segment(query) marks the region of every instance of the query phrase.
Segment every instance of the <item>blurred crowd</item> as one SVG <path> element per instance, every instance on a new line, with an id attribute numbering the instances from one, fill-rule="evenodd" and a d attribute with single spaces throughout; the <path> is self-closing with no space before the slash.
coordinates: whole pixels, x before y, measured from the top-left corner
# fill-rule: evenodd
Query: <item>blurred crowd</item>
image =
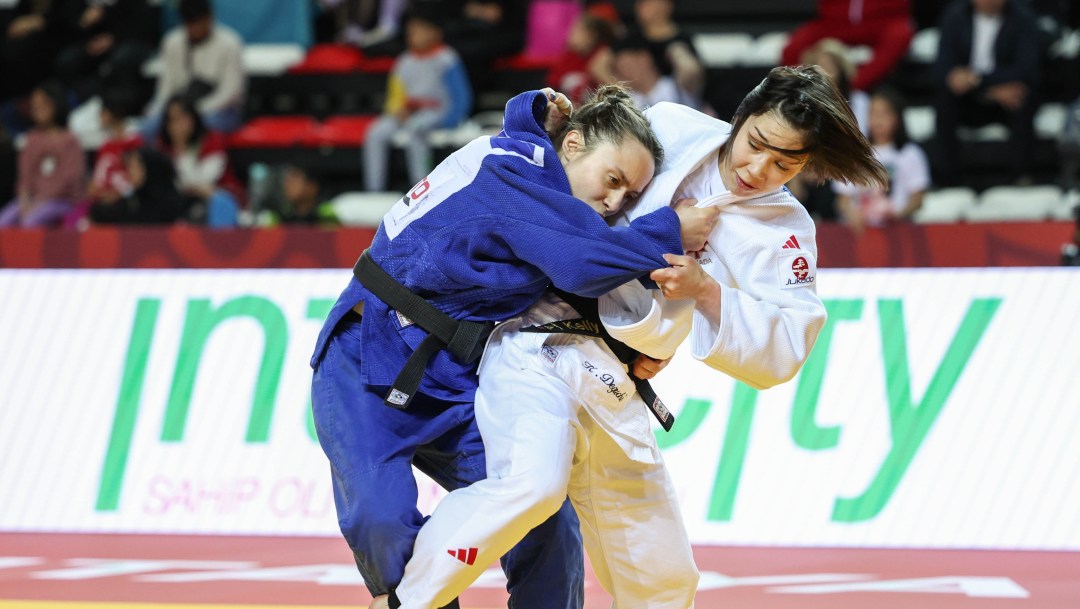
<path id="1" fill-rule="evenodd" d="M 337 226 L 320 167 L 298 162 L 272 168 L 273 192 L 259 191 L 258 214 L 251 214 L 249 175 L 239 175 L 230 159 L 229 135 L 244 124 L 247 89 L 243 35 L 219 20 L 212 0 L 7 0 L 0 7 L 0 227 L 84 227 L 97 223 L 193 223 L 212 227 L 269 226 L 285 223 Z M 913 0 L 818 0 L 815 18 L 790 30 L 780 61 L 820 65 L 842 90 L 893 181 L 881 192 L 801 179 L 790 187 L 817 218 L 841 220 L 855 231 L 912 218 L 929 189 L 961 183 L 961 130 L 994 122 L 1006 126 L 1011 151 L 1010 182 L 1028 184 L 1041 70 L 1056 28 L 1076 28 L 1080 10 L 1069 0 L 957 0 L 912 6 Z M 354 46 L 367 56 L 394 58 L 386 80 L 383 110 L 366 134 L 355 171 L 366 191 L 387 191 L 393 145 L 402 141 L 408 179 L 416 183 L 430 170 L 434 159 L 429 133 L 460 126 L 471 117 L 475 95 L 492 87 L 498 62 L 525 56 L 549 68 L 544 82 L 580 103 L 597 85 L 622 81 L 642 107 L 664 102 L 682 103 L 715 115 L 706 94 L 709 71 L 678 15 L 677 0 L 294 0 L 307 4 L 312 42 Z M 908 136 L 904 119 L 906 100 L 892 81 L 916 33 L 916 18 L 934 23 L 940 35 L 933 72 L 935 125 L 934 151 L 925 150 Z M 101 133 L 97 141 L 75 136 L 86 123 Z M 1080 126 L 1069 122 L 1062 142 L 1075 130 L 1080 143 Z M 1066 83 L 1075 100 L 1080 84 Z M 870 50 L 857 62 L 855 49 Z"/>

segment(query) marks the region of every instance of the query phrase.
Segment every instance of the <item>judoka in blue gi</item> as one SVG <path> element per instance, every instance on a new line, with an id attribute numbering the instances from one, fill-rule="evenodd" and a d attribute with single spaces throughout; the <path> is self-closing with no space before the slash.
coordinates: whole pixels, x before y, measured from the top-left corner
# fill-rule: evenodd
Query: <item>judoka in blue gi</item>
<path id="1" fill-rule="evenodd" d="M 548 93 L 536 91 L 520 94 L 507 103 L 502 133 L 476 139 L 447 158 L 397 203 L 384 219 L 365 257 L 368 271 L 381 273 L 456 322 L 491 322 L 511 318 L 531 306 L 549 285 L 591 298 L 667 265 L 663 256 L 702 246 L 716 214 L 688 207 L 676 210 L 665 206 L 623 228 L 610 228 L 602 216 L 614 213 L 645 188 L 662 159 L 662 149 L 644 118 L 623 90 L 614 86 L 575 112 L 553 144 L 544 126 L 550 109 Z M 334 305 L 321 331 L 311 362 L 313 369 L 312 406 L 320 443 L 329 458 L 339 524 L 372 596 L 391 594 L 400 579 L 424 517 L 418 510 L 413 465 L 447 489 L 460 488 L 485 477 L 484 447 L 473 416 L 477 361 L 462 361 L 480 353 L 483 339 L 469 357 L 432 346 L 424 319 L 412 318 L 384 302 L 389 296 L 374 281 L 352 279 Z M 514 606 L 529 609 L 577 609 L 583 605 L 583 554 L 578 522 L 569 502 L 501 559 Z M 414 352 L 423 353 L 421 371 L 412 382 L 401 380 Z M 362 276 L 363 258 L 354 273 Z"/>

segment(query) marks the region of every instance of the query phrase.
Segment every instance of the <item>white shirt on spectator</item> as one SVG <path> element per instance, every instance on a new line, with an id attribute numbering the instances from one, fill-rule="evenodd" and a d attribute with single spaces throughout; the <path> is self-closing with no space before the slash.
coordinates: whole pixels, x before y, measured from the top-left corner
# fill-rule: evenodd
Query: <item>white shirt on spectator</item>
<path id="1" fill-rule="evenodd" d="M 863 209 L 867 225 L 880 226 L 886 219 L 884 213 L 875 213 L 873 209 L 866 209 L 866 203 L 882 198 L 888 202 L 888 210 L 893 215 L 900 213 L 907 207 L 910 197 L 915 193 L 927 190 L 931 185 L 929 164 L 925 153 L 919 145 L 913 142 L 909 142 L 899 149 L 890 144 L 873 147 L 878 159 L 888 171 L 890 176 L 890 189 L 885 193 L 841 182 L 833 182 L 833 189 L 836 194 L 852 197 Z"/>
<path id="2" fill-rule="evenodd" d="M 219 23 L 215 23 L 208 38 L 189 50 L 189 45 L 184 29 L 180 27 L 173 30 L 166 35 L 161 44 L 162 69 L 158 79 L 155 95 L 150 107 L 150 114 L 161 112 L 170 97 L 185 90 L 195 76 L 214 85 L 213 91 L 198 101 L 197 105 L 200 112 L 214 112 L 242 102 L 244 97 L 245 77 L 243 62 L 243 41 L 235 31 Z"/>
<path id="3" fill-rule="evenodd" d="M 677 85 L 672 77 L 668 76 L 661 76 L 652 89 L 646 92 L 641 91 L 631 88 L 629 92 L 632 99 L 639 109 L 643 110 L 662 102 L 666 102 L 679 103 L 685 105 L 693 105 L 686 103 L 687 99 Z"/>
<path id="4" fill-rule="evenodd" d="M 971 58 L 971 68 L 976 72 L 982 75 L 992 73 L 995 67 L 994 46 L 1003 21 L 1001 16 L 990 16 L 976 12 L 974 16 L 973 31 L 973 40 Z"/>

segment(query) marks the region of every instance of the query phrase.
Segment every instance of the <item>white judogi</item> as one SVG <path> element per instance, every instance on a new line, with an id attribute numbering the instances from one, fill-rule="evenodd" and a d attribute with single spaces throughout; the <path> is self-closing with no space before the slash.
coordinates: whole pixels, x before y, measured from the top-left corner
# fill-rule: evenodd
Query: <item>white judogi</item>
<path id="1" fill-rule="evenodd" d="M 686 609 L 692 606 L 699 577 L 672 484 L 652 433 L 648 413 L 624 367 L 601 340 L 581 335 L 522 333 L 519 328 L 579 317 L 570 307 L 550 293 L 521 316 L 500 324 L 492 335 L 481 365 L 475 412 L 487 456 L 488 479 L 448 494 L 421 530 L 397 593 L 404 609 L 425 609 L 443 606 L 463 591 L 484 569 L 558 509 L 568 493 L 577 510 L 587 551 L 597 576 L 619 609 Z M 816 255 L 813 221 L 786 189 L 742 201 L 725 190 L 716 168 L 717 150 L 727 139 L 731 126 L 682 106 L 660 103 L 647 113 L 667 152 L 667 162 L 629 216 L 633 217 L 685 197 L 696 197 L 701 205 L 723 205 L 722 215 L 699 262 L 722 286 L 722 320 L 717 327 L 695 310 L 693 301 L 669 302 L 634 281 L 600 299 L 600 313 L 611 334 L 652 357 L 670 357 L 686 335 L 692 335 L 693 355 L 707 364 L 759 389 L 790 379 L 805 360 L 826 316 L 815 291 Z M 474 564 L 460 562 L 458 548 L 470 555 L 476 549 Z"/>
<path id="2" fill-rule="evenodd" d="M 687 301 L 668 302 L 658 291 L 649 291 L 634 281 L 600 298 L 599 307 L 603 323 L 614 337 L 644 353 L 661 358 L 670 357 L 689 332 L 694 357 L 752 387 L 762 389 L 788 381 L 801 369 L 826 318 L 825 308 L 816 293 L 817 253 L 814 222 L 794 196 L 784 189 L 745 199 L 734 197 L 721 183 L 715 168 L 716 150 L 726 140 L 730 125 L 685 107 L 672 104 L 659 104 L 646 112 L 668 155 L 661 171 L 635 206 L 625 211 L 627 221 L 682 198 L 696 197 L 701 205 L 722 205 L 720 217 L 699 260 L 700 266 L 721 284 L 721 324 L 713 325 Z"/>

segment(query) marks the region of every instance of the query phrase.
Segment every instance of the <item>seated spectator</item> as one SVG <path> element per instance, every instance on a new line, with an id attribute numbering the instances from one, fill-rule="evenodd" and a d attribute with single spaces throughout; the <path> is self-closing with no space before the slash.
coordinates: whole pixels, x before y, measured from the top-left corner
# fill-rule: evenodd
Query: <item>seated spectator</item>
<path id="1" fill-rule="evenodd" d="M 646 41 L 661 76 L 671 76 L 680 90 L 693 101 L 687 105 L 700 109 L 704 106 L 703 97 L 705 82 L 705 71 L 689 35 L 681 30 L 673 18 L 674 0 L 635 0 L 635 22 L 629 29 L 626 36 L 641 35 Z"/>
<path id="2" fill-rule="evenodd" d="M 52 77 L 54 62 L 63 44 L 75 36 L 74 25 L 67 16 L 84 0 L 54 0 L 47 2 L 36 0 L 18 0 L 5 23 L 1 23 L 3 31 L 0 40 L 0 73 L 3 77 L 0 81 L 0 101 L 23 97 L 36 85 Z M 15 125 L 7 125 L 13 131 Z M 17 131 L 21 132 L 23 125 Z"/>
<path id="3" fill-rule="evenodd" d="M 662 75 L 646 40 L 638 34 L 630 33 L 614 44 L 614 74 L 620 81 L 625 81 L 631 96 L 637 106 L 642 109 L 666 101 L 696 107 L 693 98 L 679 87 L 673 77 Z"/>
<path id="4" fill-rule="evenodd" d="M 412 183 L 420 182 L 431 168 L 431 150 L 427 135 L 434 129 L 457 127 L 468 116 L 472 95 L 464 68 L 456 52 L 443 43 L 443 34 L 437 12 L 429 8 L 416 8 L 406 18 L 406 51 L 398 57 L 390 73 L 384 111 L 367 132 L 363 146 L 364 180 L 366 189 L 372 191 L 386 190 L 391 141 L 397 133 L 408 135 L 405 151 L 408 176 Z"/>
<path id="5" fill-rule="evenodd" d="M 611 45 L 614 41 L 614 28 L 608 20 L 595 15 L 586 13 L 579 16 L 570 30 L 564 51 L 555 62 L 547 77 L 548 86 L 563 93 L 575 104 L 582 104 L 588 92 L 596 89 L 599 84 L 608 84 L 614 82 L 615 78 L 612 71 L 613 57 Z"/>
<path id="6" fill-rule="evenodd" d="M 106 134 L 107 139 L 97 151 L 88 190 L 89 197 L 93 202 L 115 200 L 124 193 L 131 191 L 133 187 L 127 172 L 124 157 L 125 153 L 139 148 L 144 144 L 140 133 L 129 131 L 127 119 L 131 116 L 131 107 L 127 99 L 120 94 L 110 92 L 102 96 L 102 105 L 99 115 L 100 123 Z"/>
<path id="7" fill-rule="evenodd" d="M 64 228 L 83 228 L 86 224 L 85 220 L 91 207 L 97 204 L 111 205 L 132 191 L 133 187 L 127 171 L 124 156 L 127 152 L 137 149 L 143 145 L 142 137 L 138 133 L 128 129 L 128 120 L 134 107 L 128 95 L 115 91 L 109 91 L 102 96 L 99 114 L 99 122 L 105 134 L 105 140 L 98 149 L 91 172 L 86 199 L 77 203 L 74 209 L 64 217 Z"/>
<path id="8" fill-rule="evenodd" d="M 16 177 L 17 173 L 17 154 L 12 139 L 2 125 L 0 125 L 0 202 L 9 201 L 14 198 Z"/>
<path id="9" fill-rule="evenodd" d="M 894 221 L 908 221 L 921 206 L 924 194 L 931 186 L 929 166 L 925 153 L 918 144 L 909 141 L 903 119 L 905 104 L 899 93 L 885 87 L 879 87 L 872 96 L 870 104 L 869 137 L 877 157 L 889 172 L 890 182 L 887 190 L 860 188 L 849 184 L 834 183 L 833 187 L 837 195 L 837 205 L 844 222 L 858 235 L 867 227 L 880 227 Z"/>
<path id="10" fill-rule="evenodd" d="M 282 177 L 282 197 L 280 208 L 267 210 L 261 213 L 258 219 L 259 226 L 275 226 L 283 224 L 317 226 L 327 228 L 339 227 L 341 223 L 332 205 L 323 199 L 321 174 L 313 167 L 295 164 L 285 166 Z"/>
<path id="11" fill-rule="evenodd" d="M 127 183 L 116 195 L 96 200 L 89 209 L 89 217 L 95 224 L 169 224 L 180 218 L 183 210 L 183 202 L 176 185 L 176 174 L 171 160 L 162 153 L 150 148 L 141 147 L 123 152 L 122 160 Z"/>
<path id="12" fill-rule="evenodd" d="M 1042 64 L 1043 39 L 1033 14 L 1018 0 L 955 0 L 946 10 L 939 25 L 940 41 L 934 74 L 939 88 L 936 103 L 936 133 L 941 145 L 939 182 L 952 184 L 959 178 L 961 151 L 957 128 L 962 125 L 979 126 L 994 122 L 1004 123 L 1010 130 L 1010 160 L 1013 180 L 1021 180 L 1027 173 L 1028 161 L 1034 141 L 1034 117 L 1038 104 L 1035 95 L 1036 80 Z"/>
<path id="13" fill-rule="evenodd" d="M 0 211 L 0 227 L 36 227 L 57 225 L 84 194 L 86 166 L 85 155 L 77 139 L 66 127 L 68 108 L 63 99 L 63 88 L 57 83 L 47 83 L 33 88 L 29 102 L 33 126 L 27 133 L 25 145 L 19 153 L 16 198 Z"/>
<path id="14" fill-rule="evenodd" d="M 80 101 L 100 95 L 102 87 L 142 89 L 141 67 L 152 54 L 160 39 L 158 18 L 146 0 L 114 0 L 108 3 L 97 0 L 83 0 L 83 8 L 77 19 L 74 37 L 65 41 L 66 45 L 59 54 L 56 64 L 56 74 L 75 94 Z M 145 91 L 142 104 L 149 98 L 149 91 Z"/>
<path id="15" fill-rule="evenodd" d="M 863 134 L 868 134 L 870 97 L 865 91 L 851 89 L 851 80 L 855 73 L 855 66 L 850 57 L 850 49 L 836 38 L 827 38 L 820 41 L 805 51 L 802 56 L 802 65 L 817 65 L 825 72 L 848 102 Z M 837 218 L 836 194 L 828 183 L 818 183 L 805 174 L 799 174 L 790 180 L 787 185 L 790 190 L 814 218 L 821 220 L 833 220 Z"/>
<path id="16" fill-rule="evenodd" d="M 859 67 L 851 81 L 852 89 L 870 91 L 890 74 L 905 56 L 915 31 L 908 0 L 818 0 L 818 17 L 793 31 L 782 55 L 782 62 L 786 65 L 793 65 L 799 62 L 803 52 L 823 38 L 835 38 L 848 45 L 867 45 L 871 47 L 873 55 L 870 61 Z"/>
<path id="17" fill-rule="evenodd" d="M 408 0 L 317 0 L 320 7 L 332 15 L 338 41 L 362 47 L 382 43 L 396 36 L 401 28 L 402 19 L 408 4 Z"/>
<path id="18" fill-rule="evenodd" d="M 449 15 L 445 22 L 444 31 L 446 43 L 454 49 L 460 57 L 470 78 L 473 90 L 484 90 L 494 83 L 494 72 L 492 68 L 497 60 L 520 54 L 524 47 L 527 2 L 520 0 L 464 0 L 459 11 Z M 415 3 L 417 7 L 442 4 L 441 0 L 420 0 Z"/>
<path id="19" fill-rule="evenodd" d="M 173 161 L 180 193 L 184 199 L 188 219 L 217 229 L 237 226 L 239 206 L 243 200 L 243 187 L 231 169 L 223 136 L 205 126 L 192 101 L 187 96 L 177 96 L 170 100 L 165 106 L 165 118 L 161 125 L 157 138 L 158 148 Z"/>
<path id="20" fill-rule="evenodd" d="M 197 105 L 202 120 L 210 130 L 227 133 L 233 131 L 241 125 L 246 79 L 242 60 L 243 44 L 238 35 L 232 30 L 214 20 L 210 0 L 180 0 L 179 12 L 183 25 L 167 34 L 161 44 L 162 71 L 158 78 L 155 94 L 147 113 L 142 130 L 145 139 L 152 140 L 162 122 L 162 112 L 167 101 L 177 95 L 184 96 Z"/>
<path id="21" fill-rule="evenodd" d="M 848 102 L 863 133 L 868 135 L 868 123 L 870 96 L 866 91 L 852 88 L 852 80 L 856 73 L 856 67 L 850 56 L 850 49 L 842 42 L 834 38 L 826 38 L 818 42 L 803 53 L 801 60 L 801 65 L 817 65 L 824 70 Z"/>

